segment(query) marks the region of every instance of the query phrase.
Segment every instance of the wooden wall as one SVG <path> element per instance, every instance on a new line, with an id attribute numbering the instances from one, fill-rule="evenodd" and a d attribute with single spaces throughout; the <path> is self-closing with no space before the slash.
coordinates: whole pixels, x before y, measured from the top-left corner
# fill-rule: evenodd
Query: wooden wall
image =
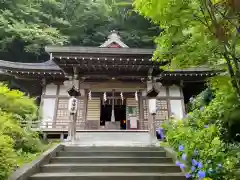
<path id="1" fill-rule="evenodd" d="M 100 83 L 95 82 L 89 83 L 84 83 L 79 85 L 82 96 L 79 99 L 79 107 L 77 117 L 77 129 L 100 129 L 100 114 L 101 102 L 102 96 L 104 92 L 109 91 L 110 92 L 115 86 L 118 96 L 120 92 L 126 93 L 129 92 L 134 93 L 136 90 L 141 91 L 137 102 L 134 97 L 125 97 L 126 99 L 127 108 L 132 106 L 136 107 L 137 111 L 138 123 L 138 129 L 147 130 L 148 128 L 148 121 L 149 117 L 148 108 L 148 103 L 146 95 L 147 89 L 151 84 L 136 83 L 131 84 L 127 83 L 112 82 L 108 81 L 110 82 Z M 60 128 L 65 128 L 68 126 L 69 116 L 67 108 L 68 108 L 68 101 L 69 97 L 67 93 L 68 88 L 63 85 L 48 84 L 43 90 L 42 99 L 41 105 L 43 113 L 43 121 L 52 121 L 52 127 Z M 184 115 L 185 111 L 184 106 L 184 99 L 181 87 L 173 85 L 169 87 L 161 87 L 160 93 L 157 97 L 157 106 L 159 110 L 156 116 L 156 126 L 159 127 L 162 121 L 167 120 L 172 114 L 178 119 L 182 119 Z M 88 94 L 89 90 L 98 93 L 98 97 L 93 97 L 90 101 L 88 98 Z M 128 124 L 127 128 L 130 129 L 129 116 L 126 112 Z"/>

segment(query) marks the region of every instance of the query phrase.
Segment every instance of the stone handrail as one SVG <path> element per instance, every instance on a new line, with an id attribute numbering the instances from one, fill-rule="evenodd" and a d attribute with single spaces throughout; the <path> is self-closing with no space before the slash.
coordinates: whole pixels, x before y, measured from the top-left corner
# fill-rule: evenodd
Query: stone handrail
<path id="1" fill-rule="evenodd" d="M 50 163 L 49 162 L 51 157 L 53 157 L 57 155 L 55 154 L 63 149 L 63 145 L 61 144 L 59 144 L 46 151 L 42 154 L 35 160 L 31 162 L 28 164 L 24 165 L 20 168 L 18 169 L 9 176 L 8 180 L 26 180 L 32 175 L 40 171 L 40 167 L 44 164 Z"/>

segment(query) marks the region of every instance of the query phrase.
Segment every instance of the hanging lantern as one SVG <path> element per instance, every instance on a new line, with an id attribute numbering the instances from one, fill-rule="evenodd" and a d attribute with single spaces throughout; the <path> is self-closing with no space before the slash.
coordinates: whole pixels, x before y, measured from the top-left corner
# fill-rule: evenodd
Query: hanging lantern
<path id="1" fill-rule="evenodd" d="M 107 97 L 106 92 L 103 94 L 103 98 L 105 102 L 107 101 Z"/>
<path id="2" fill-rule="evenodd" d="M 89 91 L 88 95 L 88 99 L 91 100 L 92 99 L 91 95 L 91 91 Z"/>
<path id="3" fill-rule="evenodd" d="M 135 95 L 135 100 L 138 101 L 138 94 L 136 90 Z"/>

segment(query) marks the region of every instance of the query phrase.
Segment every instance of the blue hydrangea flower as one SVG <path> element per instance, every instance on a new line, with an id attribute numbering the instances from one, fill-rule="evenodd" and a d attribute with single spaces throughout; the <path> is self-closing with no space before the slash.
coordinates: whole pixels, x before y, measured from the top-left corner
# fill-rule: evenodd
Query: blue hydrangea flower
<path id="1" fill-rule="evenodd" d="M 178 161 L 177 161 L 174 163 L 178 166 L 180 166 L 181 163 Z"/>
<path id="2" fill-rule="evenodd" d="M 203 168 L 203 166 L 201 162 L 198 163 L 198 167 L 199 169 Z"/>
<path id="3" fill-rule="evenodd" d="M 192 166 L 191 168 L 191 172 L 194 172 L 196 170 L 195 166 Z"/>
<path id="4" fill-rule="evenodd" d="M 200 171 L 197 173 L 198 177 L 198 178 L 202 179 L 206 177 L 206 173 L 204 171 Z"/>
<path id="5" fill-rule="evenodd" d="M 184 153 L 182 156 L 182 160 L 185 161 L 186 161 L 187 157 L 188 156 Z"/>
<path id="6" fill-rule="evenodd" d="M 180 164 L 180 168 L 183 169 L 185 168 L 185 165 L 184 164 Z"/>
<path id="7" fill-rule="evenodd" d="M 164 138 L 164 129 L 163 128 L 159 128 L 158 127 L 157 132 L 161 139 L 162 141 Z"/>
<path id="8" fill-rule="evenodd" d="M 178 149 L 180 151 L 184 151 L 184 146 L 180 145 Z"/>
<path id="9" fill-rule="evenodd" d="M 204 128 L 208 128 L 209 126 L 208 125 L 204 125 Z"/>
<path id="10" fill-rule="evenodd" d="M 192 165 L 194 166 L 198 166 L 198 162 L 194 159 L 192 161 Z"/>
<path id="11" fill-rule="evenodd" d="M 187 173 L 186 175 L 185 173 L 185 176 L 188 180 L 191 176 L 191 174 Z"/>
<path id="12" fill-rule="evenodd" d="M 200 108 L 200 111 L 203 111 L 204 109 L 204 107 L 202 105 Z"/>
<path id="13" fill-rule="evenodd" d="M 237 30 L 240 34 L 240 27 L 238 27 Z"/>

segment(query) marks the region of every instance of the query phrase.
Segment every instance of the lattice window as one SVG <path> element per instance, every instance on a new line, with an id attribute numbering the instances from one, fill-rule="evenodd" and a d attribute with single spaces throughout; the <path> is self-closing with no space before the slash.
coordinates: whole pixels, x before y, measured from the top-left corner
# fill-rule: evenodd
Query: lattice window
<path id="1" fill-rule="evenodd" d="M 68 99 L 59 99 L 58 103 L 58 107 L 56 121 L 56 128 L 67 128 L 69 124 L 70 118 L 69 120 L 68 103 Z M 84 103 L 83 99 L 81 99 L 77 102 L 79 103 L 78 105 L 77 120 L 76 125 L 77 123 L 77 128 L 84 129 L 85 125 L 85 121 L 83 119 L 83 115 Z"/>
<path id="2" fill-rule="evenodd" d="M 82 99 L 77 102 L 79 102 L 78 107 L 79 105 L 77 115 L 77 122 L 76 123 L 77 129 L 84 129 L 85 127 L 85 119 L 83 117 L 84 104 L 84 100 Z"/>
<path id="3" fill-rule="evenodd" d="M 157 100 L 157 110 L 158 108 L 156 115 L 156 119 L 162 120 L 166 120 L 168 118 L 167 101 L 165 100 Z"/>
<path id="4" fill-rule="evenodd" d="M 160 110 L 164 109 L 168 109 L 167 102 L 166 100 L 157 100 L 157 106 Z"/>
<path id="5" fill-rule="evenodd" d="M 155 121 L 156 128 L 160 127 L 161 123 L 166 120 L 167 120 L 169 115 L 168 114 L 168 107 L 167 100 L 157 100 L 156 104 L 157 108 L 157 112 L 155 118 L 156 123 Z M 141 125 L 143 129 L 148 129 L 148 104 L 146 99 L 144 100 L 143 101 L 144 117 L 144 121 Z"/>
<path id="6" fill-rule="evenodd" d="M 147 120 L 148 118 L 148 105 L 147 100 L 143 100 L 143 105 L 144 115 L 144 119 Z"/>

